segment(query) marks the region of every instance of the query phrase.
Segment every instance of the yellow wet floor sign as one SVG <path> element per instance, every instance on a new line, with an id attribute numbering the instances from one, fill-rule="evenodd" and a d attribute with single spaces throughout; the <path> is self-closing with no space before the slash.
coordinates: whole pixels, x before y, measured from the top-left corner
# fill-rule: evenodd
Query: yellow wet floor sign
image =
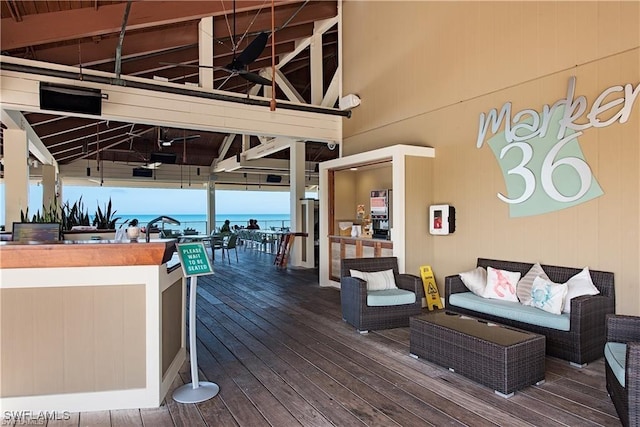
<path id="1" fill-rule="evenodd" d="M 431 267 L 427 265 L 420 267 L 420 271 L 424 289 L 425 293 L 427 307 L 429 310 L 433 310 L 434 306 L 440 309 L 443 309 L 443 305 L 440 296 Z"/>

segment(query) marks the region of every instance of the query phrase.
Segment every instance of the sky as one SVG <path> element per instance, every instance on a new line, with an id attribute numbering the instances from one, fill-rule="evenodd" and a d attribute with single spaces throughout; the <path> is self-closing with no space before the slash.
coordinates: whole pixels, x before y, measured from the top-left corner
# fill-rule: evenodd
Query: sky
<path id="1" fill-rule="evenodd" d="M 202 189 L 143 189 L 112 187 L 96 187 L 64 186 L 63 191 L 63 199 L 73 204 L 81 197 L 91 216 L 98 205 L 103 208 L 111 198 L 113 208 L 120 214 L 206 214 L 206 191 Z M 216 215 L 233 214 L 289 214 L 290 206 L 290 192 L 244 191 L 216 190 Z M 32 215 L 38 210 L 42 211 L 42 187 L 37 185 L 30 185 L 29 211 Z M 4 224 L 4 184 L 0 184 L 0 224 Z"/>

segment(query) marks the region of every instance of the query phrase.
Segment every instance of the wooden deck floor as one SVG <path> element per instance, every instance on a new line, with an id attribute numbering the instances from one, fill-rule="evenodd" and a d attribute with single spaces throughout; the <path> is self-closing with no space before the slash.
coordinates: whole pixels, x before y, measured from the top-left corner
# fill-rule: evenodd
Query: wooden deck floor
<path id="1" fill-rule="evenodd" d="M 440 367 L 410 357 L 408 353 L 408 327 L 360 335 L 341 320 L 339 291 L 318 287 L 317 272 L 297 269 L 279 270 L 272 266 L 273 256 L 240 249 L 240 263 L 222 264 L 217 253 L 214 275 L 198 279 L 198 351 L 201 380 L 215 381 L 222 389 L 217 397 L 199 404 L 178 404 L 169 397 L 161 408 L 151 409 L 74 413 L 69 421 L 49 422 L 48 426 L 275 426 L 396 426 L 461 425 L 547 426 L 556 425 L 587 426 L 619 426 L 620 422 L 605 389 L 604 367 L 602 359 L 580 370 L 559 359 L 546 358 L 546 383 L 518 391 L 510 400 L 499 397 L 493 391 Z M 173 388 L 191 380 L 187 362 Z"/>

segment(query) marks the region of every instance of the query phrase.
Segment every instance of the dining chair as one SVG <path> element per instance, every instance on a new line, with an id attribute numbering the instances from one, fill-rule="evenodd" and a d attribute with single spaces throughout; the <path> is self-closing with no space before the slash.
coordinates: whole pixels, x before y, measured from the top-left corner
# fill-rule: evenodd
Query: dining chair
<path id="1" fill-rule="evenodd" d="M 225 237 L 223 241 L 216 247 L 215 245 L 212 250 L 218 249 L 222 249 L 222 258 L 224 261 L 225 255 L 225 250 L 227 253 L 228 261 L 230 265 L 230 251 L 232 248 L 235 252 L 236 257 L 236 261 L 239 262 L 238 258 L 237 249 L 237 242 L 238 234 L 232 234 Z"/>

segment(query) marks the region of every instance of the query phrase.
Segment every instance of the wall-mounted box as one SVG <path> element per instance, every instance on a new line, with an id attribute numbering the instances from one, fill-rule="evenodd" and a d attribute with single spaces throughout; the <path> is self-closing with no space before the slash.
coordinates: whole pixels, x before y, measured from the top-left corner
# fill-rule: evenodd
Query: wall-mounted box
<path id="1" fill-rule="evenodd" d="M 455 232 L 455 207 L 448 205 L 432 205 L 429 209 L 430 214 L 429 217 L 429 226 L 430 234 L 435 235 L 446 235 Z"/>

